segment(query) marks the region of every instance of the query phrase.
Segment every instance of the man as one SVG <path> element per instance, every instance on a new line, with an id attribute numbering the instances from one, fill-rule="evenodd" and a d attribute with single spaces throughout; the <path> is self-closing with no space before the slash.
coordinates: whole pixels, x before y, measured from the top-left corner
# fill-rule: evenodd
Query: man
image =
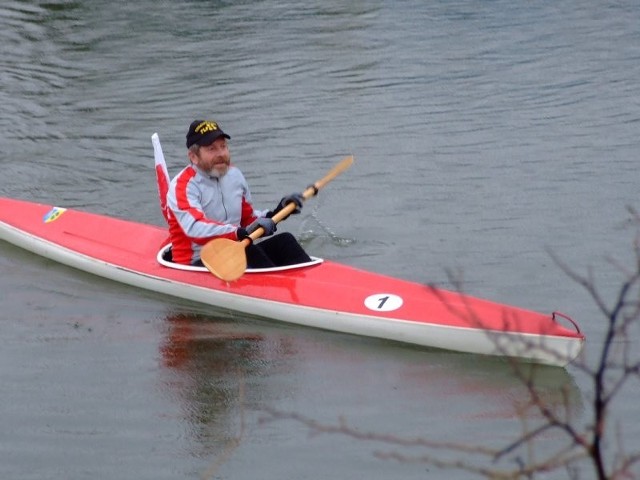
<path id="1" fill-rule="evenodd" d="M 230 138 L 215 121 L 195 120 L 190 126 L 186 136 L 186 144 L 190 163 L 171 181 L 167 195 L 168 217 L 173 261 L 182 264 L 201 265 L 200 252 L 203 245 L 215 238 L 226 238 L 240 241 L 261 226 L 264 230 L 263 237 L 270 237 L 276 230 L 276 223 L 270 218 L 292 201 L 297 206 L 293 213 L 299 213 L 302 207 L 303 198 L 301 194 L 296 193 L 283 197 L 273 211 L 255 209 L 252 204 L 250 191 L 246 179 L 240 170 L 230 163 L 230 154 L 227 142 Z M 250 245 L 247 249 L 248 267 L 259 268 L 287 265 L 310 261 L 309 257 L 290 233 L 281 233 L 258 243 Z"/>

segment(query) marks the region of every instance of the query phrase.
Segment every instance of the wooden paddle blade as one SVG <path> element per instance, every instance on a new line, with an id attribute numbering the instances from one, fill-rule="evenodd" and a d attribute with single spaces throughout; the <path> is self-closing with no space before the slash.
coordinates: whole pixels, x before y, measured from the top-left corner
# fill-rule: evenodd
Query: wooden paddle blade
<path id="1" fill-rule="evenodd" d="M 217 277 L 225 281 L 233 281 L 238 279 L 245 273 L 247 266 L 247 262 L 245 249 L 248 241 L 239 242 L 228 239 L 214 239 L 202 247 L 201 254 L 201 259 L 206 268 Z"/>

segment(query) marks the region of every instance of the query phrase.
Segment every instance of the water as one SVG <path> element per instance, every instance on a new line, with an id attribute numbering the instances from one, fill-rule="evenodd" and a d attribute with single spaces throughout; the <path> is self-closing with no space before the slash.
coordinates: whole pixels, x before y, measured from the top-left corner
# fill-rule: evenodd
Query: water
<path id="1" fill-rule="evenodd" d="M 152 167 L 151 133 L 159 132 L 172 174 L 185 164 L 184 133 L 196 116 L 218 120 L 231 135 L 232 157 L 248 177 L 256 204 L 266 207 L 320 177 L 345 154 L 355 154 L 357 164 L 304 209 L 304 213 L 281 226 L 301 237 L 312 254 L 391 275 L 453 289 L 459 279 L 470 294 L 541 311 L 561 310 L 578 320 L 588 337 L 586 360 L 595 361 L 604 329 L 603 317 L 588 295 L 553 262 L 549 250 L 580 274 L 593 268 L 595 282 L 609 306 L 634 259 L 626 206 L 637 206 L 637 155 L 640 145 L 640 10 L 634 2 L 430 2 L 243 2 L 143 1 L 129 3 L 6 1 L 0 7 L 0 154 L 0 195 L 56 204 L 162 225 Z M 521 431 L 517 410 L 527 398 L 526 390 L 501 362 L 274 324 L 169 299 L 85 275 L 4 244 L 0 246 L 0 305 L 4 345 L 0 352 L 0 470 L 3 478 L 468 478 L 419 464 L 377 459 L 373 451 L 417 452 L 331 434 L 311 436 L 302 424 L 290 420 L 262 421 L 272 408 L 335 424 L 340 416 L 360 431 L 504 445 Z M 560 389 L 570 392 L 571 406 L 581 421 L 588 421 L 590 384 L 577 368 L 542 370 L 539 389 L 556 405 Z M 638 451 L 638 427 L 624 420 L 637 416 L 637 381 L 618 398 L 613 425 L 621 424 L 626 450 Z M 561 435 L 555 434 L 546 448 L 559 448 Z"/>

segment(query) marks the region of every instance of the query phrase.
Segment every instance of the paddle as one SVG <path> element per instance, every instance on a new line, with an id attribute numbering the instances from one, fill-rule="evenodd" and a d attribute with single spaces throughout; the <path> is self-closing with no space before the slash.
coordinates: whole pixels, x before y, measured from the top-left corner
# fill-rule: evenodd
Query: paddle
<path id="1" fill-rule="evenodd" d="M 247 267 L 247 262 L 245 249 L 255 240 L 261 237 L 264 233 L 264 229 L 261 226 L 240 242 L 222 238 L 209 241 L 201 250 L 201 260 L 208 270 L 217 277 L 226 281 L 232 281 L 242 277 Z M 313 196 L 328 183 L 350 167 L 353 162 L 353 156 L 347 156 L 332 168 L 327 175 L 310 186 L 302 193 L 303 199 L 307 200 Z M 271 218 L 276 223 L 283 220 L 295 210 L 296 206 L 292 201 Z"/>

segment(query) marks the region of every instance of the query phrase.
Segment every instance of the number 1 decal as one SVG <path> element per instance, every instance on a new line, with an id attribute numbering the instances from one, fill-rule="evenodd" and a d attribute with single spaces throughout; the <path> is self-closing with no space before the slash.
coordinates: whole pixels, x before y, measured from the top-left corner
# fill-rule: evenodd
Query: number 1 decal
<path id="1" fill-rule="evenodd" d="M 381 293 L 377 294 L 371 295 L 365 299 L 364 303 L 367 308 L 371 310 L 378 311 L 392 311 L 397 309 L 401 307 L 403 303 L 403 299 L 397 295 L 386 293 Z"/>
<path id="2" fill-rule="evenodd" d="M 378 304 L 378 309 L 382 310 L 384 306 L 384 305 L 389 298 L 388 294 L 387 296 L 382 297 L 378 300 L 380 300 L 379 306 Z"/>

